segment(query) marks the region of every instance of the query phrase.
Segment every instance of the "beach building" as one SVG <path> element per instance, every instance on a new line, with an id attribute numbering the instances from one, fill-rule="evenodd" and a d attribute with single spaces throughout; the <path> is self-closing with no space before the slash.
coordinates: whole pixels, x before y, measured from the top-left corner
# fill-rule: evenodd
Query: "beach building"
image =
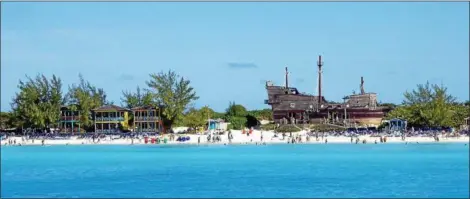
<path id="1" fill-rule="evenodd" d="M 227 130 L 228 124 L 230 123 L 226 123 L 223 119 L 210 119 L 208 122 L 208 130 L 220 130 L 224 131 Z"/>
<path id="2" fill-rule="evenodd" d="M 149 132 L 162 132 L 163 122 L 161 119 L 161 112 L 159 108 L 151 106 L 144 106 L 142 107 L 136 107 L 131 109 L 134 117 L 133 126 L 134 132 L 140 132 L 138 133 Z"/>
<path id="3" fill-rule="evenodd" d="M 71 106 L 62 106 L 60 110 L 60 119 L 59 124 L 60 132 L 63 133 L 69 133 L 73 134 L 80 133 L 81 128 L 80 127 L 80 113 L 78 110 L 74 110 Z"/>
<path id="4" fill-rule="evenodd" d="M 464 125 L 461 126 L 461 129 L 466 130 L 468 130 L 466 131 L 470 130 L 469 126 L 470 128 L 470 117 L 468 117 L 464 119 L 465 121 Z"/>
<path id="5" fill-rule="evenodd" d="M 128 123 L 129 119 L 128 115 L 131 110 L 114 105 L 106 105 L 98 108 L 94 109 L 93 108 L 94 118 L 95 132 L 100 133 L 108 133 L 119 132 L 120 129 L 128 129 L 129 125 Z"/>

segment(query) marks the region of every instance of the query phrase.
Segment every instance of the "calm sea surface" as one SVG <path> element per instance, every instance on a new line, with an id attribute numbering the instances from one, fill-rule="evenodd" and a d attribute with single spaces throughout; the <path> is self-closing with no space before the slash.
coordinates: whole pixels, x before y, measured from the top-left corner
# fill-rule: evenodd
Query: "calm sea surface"
<path id="1" fill-rule="evenodd" d="M 37 146 L 1 147 L 1 197 L 78 197 L 83 198 L 106 197 L 110 198 L 121 197 L 281 197 L 464 197 L 469 198 L 469 147 L 462 144 L 377 144 L 358 145 L 351 144 L 310 145 L 224 146 L 90 146 Z"/>

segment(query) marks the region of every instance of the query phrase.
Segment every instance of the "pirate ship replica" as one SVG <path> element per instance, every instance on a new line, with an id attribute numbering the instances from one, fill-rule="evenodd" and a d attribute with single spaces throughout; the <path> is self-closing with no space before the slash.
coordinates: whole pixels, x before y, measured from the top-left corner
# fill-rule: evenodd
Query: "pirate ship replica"
<path id="1" fill-rule="evenodd" d="M 346 127 L 351 127 L 366 126 L 371 127 L 380 125 L 386 113 L 390 111 L 389 107 L 377 106 L 377 93 L 366 93 L 364 90 L 364 80 L 361 76 L 360 93 L 347 96 L 343 98 L 344 103 L 329 103 L 321 93 L 322 75 L 322 69 L 323 63 L 319 55 L 318 65 L 318 96 L 300 93 L 295 87 L 289 87 L 288 76 L 288 70 L 286 66 L 285 82 L 285 86 L 275 86 L 269 81 L 266 82 L 266 88 L 268 95 L 268 99 L 264 102 L 272 107 L 273 117 L 274 122 L 278 124 L 328 124 Z"/>

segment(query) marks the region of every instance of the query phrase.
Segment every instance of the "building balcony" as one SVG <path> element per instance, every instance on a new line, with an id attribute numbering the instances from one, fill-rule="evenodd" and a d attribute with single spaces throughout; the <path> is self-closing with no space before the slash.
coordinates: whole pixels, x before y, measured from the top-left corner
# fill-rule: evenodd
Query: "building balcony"
<path id="1" fill-rule="evenodd" d="M 147 116 L 145 117 L 136 117 L 135 116 L 134 121 L 159 121 L 159 117 L 153 116 Z"/>
<path id="2" fill-rule="evenodd" d="M 103 122 L 110 121 L 117 122 L 115 121 L 119 122 L 124 121 L 124 118 L 122 117 L 99 117 L 95 118 L 96 121 Z"/>

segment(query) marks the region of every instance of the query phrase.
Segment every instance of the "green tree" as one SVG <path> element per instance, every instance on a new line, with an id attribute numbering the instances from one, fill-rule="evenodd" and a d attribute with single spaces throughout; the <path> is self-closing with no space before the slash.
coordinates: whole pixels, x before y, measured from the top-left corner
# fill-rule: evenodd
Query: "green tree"
<path id="1" fill-rule="evenodd" d="M 234 103 L 236 102 L 230 102 L 229 106 L 226 110 L 226 117 L 245 117 L 247 114 L 248 113 L 245 107 L 241 105 L 237 104 Z"/>
<path id="2" fill-rule="evenodd" d="M 218 118 L 214 118 L 215 113 L 216 112 L 207 106 L 205 106 L 200 109 L 199 108 L 200 115 L 204 121 L 205 119 L 206 123 L 208 119 L 216 119 Z"/>
<path id="3" fill-rule="evenodd" d="M 156 106 L 156 102 L 153 102 L 153 98 L 152 93 L 151 93 L 147 91 L 141 92 L 140 86 L 139 88 L 138 86 L 135 93 L 128 91 L 124 91 L 122 92 L 123 96 L 121 99 L 122 101 L 125 105 L 124 106 L 130 109 L 137 107 L 144 106 Z"/>
<path id="4" fill-rule="evenodd" d="M 231 129 L 240 130 L 245 127 L 247 122 L 247 118 L 245 117 L 239 117 L 233 116 L 235 117 L 228 117 L 227 120 L 230 124 L 229 128 Z"/>
<path id="5" fill-rule="evenodd" d="M 13 114 L 10 112 L 0 112 L 0 129 L 7 129 L 15 127 L 11 123 L 12 117 L 13 119 Z"/>
<path id="6" fill-rule="evenodd" d="M 225 114 L 225 120 L 229 122 L 230 124 L 229 128 L 239 130 L 243 128 L 247 125 L 247 119 L 246 117 L 248 113 L 245 107 L 234 102 L 230 102 Z"/>
<path id="7" fill-rule="evenodd" d="M 204 118 L 203 113 L 203 111 L 195 109 L 196 108 L 190 108 L 190 109 L 184 116 L 183 121 L 183 125 L 191 128 L 196 129 L 203 126 L 207 121 L 207 118 Z"/>
<path id="8" fill-rule="evenodd" d="M 27 81 L 19 81 L 18 87 L 20 91 L 15 96 L 13 99 L 12 106 L 13 114 L 17 119 L 21 121 L 22 125 L 26 125 L 26 127 L 44 129 L 46 128 L 57 127 L 60 115 L 60 108 L 64 102 L 62 94 L 62 83 L 60 79 L 54 75 L 49 80 L 46 76 L 38 74 L 34 79 L 27 76 L 26 75 Z"/>
<path id="9" fill-rule="evenodd" d="M 150 74 L 151 79 L 146 82 L 151 91 L 155 101 L 164 108 L 163 109 L 162 113 L 164 125 L 166 129 L 170 129 L 173 124 L 177 119 L 181 119 L 183 113 L 191 102 L 199 98 L 196 94 L 193 87 L 190 86 L 190 81 L 178 75 L 173 71 L 169 70 L 167 73 L 161 72 L 157 74 Z"/>
<path id="10" fill-rule="evenodd" d="M 379 106 L 387 107 L 393 109 L 397 107 L 397 105 L 393 103 L 378 103 L 378 107 Z"/>
<path id="11" fill-rule="evenodd" d="M 418 84 L 417 89 L 404 93 L 404 98 L 403 105 L 396 108 L 387 115 L 387 118 L 401 118 L 406 119 L 411 126 L 426 126 L 430 127 L 447 126 L 455 126 L 459 124 L 454 120 L 463 121 L 463 117 L 466 113 L 464 109 L 462 109 L 463 105 L 458 104 L 453 96 L 447 93 L 447 89 L 446 87 L 428 83 L 424 84 Z"/>
<path id="12" fill-rule="evenodd" d="M 248 111 L 248 115 L 250 115 L 254 117 L 258 120 L 272 120 L 272 110 L 270 109 L 264 109 L 260 110 L 254 110 Z"/>
<path id="13" fill-rule="evenodd" d="M 80 112 L 80 121 L 83 128 L 89 130 L 93 130 L 93 119 L 92 110 L 101 106 L 106 105 L 112 104 L 112 102 L 107 101 L 106 94 L 102 88 L 97 88 L 83 78 L 83 77 L 80 73 L 79 78 L 79 84 L 73 84 L 69 86 L 69 90 L 66 96 L 66 100 L 67 104 L 69 104 L 71 108 Z"/>
<path id="14" fill-rule="evenodd" d="M 215 119 L 224 119 L 225 117 L 225 113 L 221 112 L 214 112 L 212 118 Z"/>

